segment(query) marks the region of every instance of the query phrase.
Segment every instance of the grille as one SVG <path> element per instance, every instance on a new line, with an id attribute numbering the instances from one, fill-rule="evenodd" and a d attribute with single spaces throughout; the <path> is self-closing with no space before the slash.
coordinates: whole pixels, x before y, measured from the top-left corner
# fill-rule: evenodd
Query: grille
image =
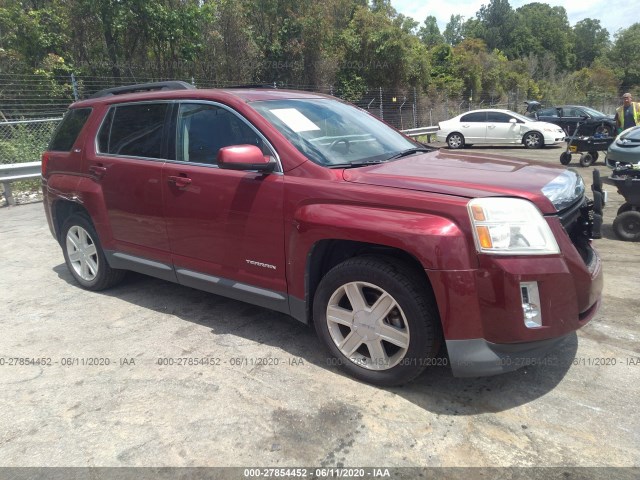
<path id="1" fill-rule="evenodd" d="M 593 251 L 590 244 L 592 217 L 591 207 L 586 197 L 583 197 L 557 215 L 561 223 L 586 266 L 590 264 L 593 258 Z"/>

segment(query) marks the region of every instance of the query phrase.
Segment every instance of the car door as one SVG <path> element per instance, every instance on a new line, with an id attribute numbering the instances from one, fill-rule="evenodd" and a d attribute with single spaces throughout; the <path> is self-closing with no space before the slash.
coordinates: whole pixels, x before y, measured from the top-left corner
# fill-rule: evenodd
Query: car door
<path id="1" fill-rule="evenodd" d="M 170 269 L 170 251 L 162 208 L 162 191 L 160 183 L 165 154 L 166 122 L 171 105 L 168 101 L 112 105 L 101 126 L 95 147 L 87 148 L 86 169 L 100 190 L 100 196 L 107 214 L 107 220 L 103 226 L 110 232 L 111 239 L 117 251 L 113 266 L 147 272 L 163 278 L 173 279 Z M 119 261 L 136 263 L 140 268 L 126 266 Z"/>
<path id="2" fill-rule="evenodd" d="M 283 213 L 284 178 L 281 172 L 264 173 L 221 169 L 216 163 L 216 156 L 220 148 L 233 145 L 252 144 L 261 148 L 266 155 L 277 156 L 264 137 L 237 113 L 223 105 L 210 102 L 182 102 L 177 109 L 172 135 L 175 154 L 164 166 L 162 176 L 165 221 L 178 282 L 186 285 L 286 312 L 289 305 L 286 294 Z"/>
<path id="3" fill-rule="evenodd" d="M 535 117 L 536 120 L 555 124 L 560 125 L 560 109 L 555 107 L 548 108 L 542 109 L 538 111 Z"/>
<path id="4" fill-rule="evenodd" d="M 574 107 L 563 107 L 561 110 L 562 114 L 560 127 L 569 135 L 573 135 L 576 130 L 577 122 L 583 122 L 585 113 L 579 109 Z"/>
<path id="5" fill-rule="evenodd" d="M 518 124 L 518 120 L 511 116 L 502 112 L 487 112 L 487 126 L 486 135 L 488 143 L 520 143 L 521 138 L 520 131 L 520 127 Z M 516 122 L 511 122 L 512 118 Z"/>
<path id="6" fill-rule="evenodd" d="M 485 143 L 486 131 L 487 126 L 486 119 L 486 112 L 471 112 L 460 117 L 460 131 L 464 136 L 466 144 Z"/>

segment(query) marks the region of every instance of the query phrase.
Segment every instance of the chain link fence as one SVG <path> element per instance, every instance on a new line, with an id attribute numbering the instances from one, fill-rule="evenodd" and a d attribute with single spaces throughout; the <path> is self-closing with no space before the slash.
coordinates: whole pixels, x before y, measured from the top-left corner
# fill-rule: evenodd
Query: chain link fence
<path id="1" fill-rule="evenodd" d="M 216 82 L 202 78 L 175 78 L 130 76 L 117 78 L 105 77 L 6 74 L 0 74 L 0 164 L 25 162 L 38 160 L 59 120 L 71 102 L 89 97 L 100 90 L 122 85 L 172 80 L 182 80 L 193 84 L 200 88 L 223 88 L 238 85 L 231 82 Z M 391 89 L 376 87 L 359 93 L 354 101 L 354 95 L 329 86 L 294 85 L 274 83 L 267 86 L 318 92 L 349 100 L 398 129 L 406 129 L 436 125 L 463 112 L 478 108 L 504 108 L 524 114 L 526 97 L 522 92 L 516 91 L 506 94 L 488 93 L 480 95 L 463 95 L 459 92 L 431 92 L 428 96 L 415 88 Z M 561 104 L 580 104 L 588 106 L 612 115 L 620 102 L 619 95 L 607 95 L 594 92 L 587 98 L 562 98 L 560 103 L 544 99 L 540 102 L 546 106 Z"/>
<path id="2" fill-rule="evenodd" d="M 41 154 L 45 150 L 53 132 L 61 119 L 60 116 L 56 118 L 0 122 L 0 164 L 10 164 L 17 163 L 32 162 L 40 160 Z"/>

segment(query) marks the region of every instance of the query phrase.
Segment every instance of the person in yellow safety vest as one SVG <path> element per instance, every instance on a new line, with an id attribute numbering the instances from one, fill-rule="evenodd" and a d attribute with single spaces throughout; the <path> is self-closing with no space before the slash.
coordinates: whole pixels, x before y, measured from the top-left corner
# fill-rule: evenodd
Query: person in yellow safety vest
<path id="1" fill-rule="evenodd" d="M 624 130 L 640 124 L 640 104 L 636 102 L 632 102 L 632 97 L 630 93 L 624 93 L 622 97 L 623 101 L 623 105 L 617 108 L 616 113 L 616 124 L 618 132 L 619 133 Z"/>

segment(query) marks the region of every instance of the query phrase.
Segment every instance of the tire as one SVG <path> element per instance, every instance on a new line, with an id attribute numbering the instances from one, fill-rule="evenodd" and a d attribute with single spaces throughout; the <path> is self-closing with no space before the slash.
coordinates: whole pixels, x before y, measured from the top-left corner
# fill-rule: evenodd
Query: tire
<path id="1" fill-rule="evenodd" d="M 446 142 L 449 148 L 452 149 L 457 149 L 464 148 L 465 144 L 465 140 L 463 135 L 459 133 L 455 132 L 456 133 L 452 133 L 447 137 Z"/>
<path id="2" fill-rule="evenodd" d="M 614 232 L 621 240 L 630 241 L 640 241 L 640 212 L 631 210 L 622 213 L 615 218 L 613 222 L 613 228 Z"/>
<path id="3" fill-rule="evenodd" d="M 619 207 L 619 208 L 616 215 L 618 216 L 625 212 L 633 210 L 633 206 L 630 203 L 626 202 Z"/>
<path id="4" fill-rule="evenodd" d="M 568 152 L 563 152 L 560 156 L 560 163 L 563 165 L 568 165 L 571 161 L 571 154 Z"/>
<path id="5" fill-rule="evenodd" d="M 368 383 L 380 386 L 392 386 L 409 382 L 420 374 L 437 354 L 441 338 L 439 317 L 425 280 L 406 264 L 385 258 L 364 256 L 349 259 L 330 270 L 322 280 L 314 297 L 313 313 L 316 332 L 326 345 L 335 362 L 351 375 Z M 384 307 L 377 315 L 375 306 Z"/>
<path id="6" fill-rule="evenodd" d="M 595 161 L 595 160 L 591 155 L 590 153 L 583 153 L 580 158 L 580 165 L 583 167 L 588 167 L 592 165 Z"/>
<path id="7" fill-rule="evenodd" d="M 74 278 L 84 289 L 95 291 L 99 291 L 110 287 L 121 281 L 125 274 L 124 270 L 112 269 L 107 262 L 97 234 L 91 222 L 85 215 L 75 214 L 65 221 L 62 229 L 61 244 L 67 267 Z"/>
<path id="8" fill-rule="evenodd" d="M 606 125 L 602 124 L 604 125 L 599 125 L 595 130 L 596 135 L 597 134 L 601 134 L 605 136 L 609 137 L 613 136 L 614 128 L 609 125 Z"/>
<path id="9" fill-rule="evenodd" d="M 598 159 L 599 157 L 599 152 L 597 151 L 589 151 L 588 153 L 592 156 L 594 164 Z"/>
<path id="10" fill-rule="evenodd" d="M 528 132 L 523 138 L 523 143 L 526 148 L 534 149 L 538 149 L 544 147 L 544 140 L 541 134 L 537 132 Z"/>

